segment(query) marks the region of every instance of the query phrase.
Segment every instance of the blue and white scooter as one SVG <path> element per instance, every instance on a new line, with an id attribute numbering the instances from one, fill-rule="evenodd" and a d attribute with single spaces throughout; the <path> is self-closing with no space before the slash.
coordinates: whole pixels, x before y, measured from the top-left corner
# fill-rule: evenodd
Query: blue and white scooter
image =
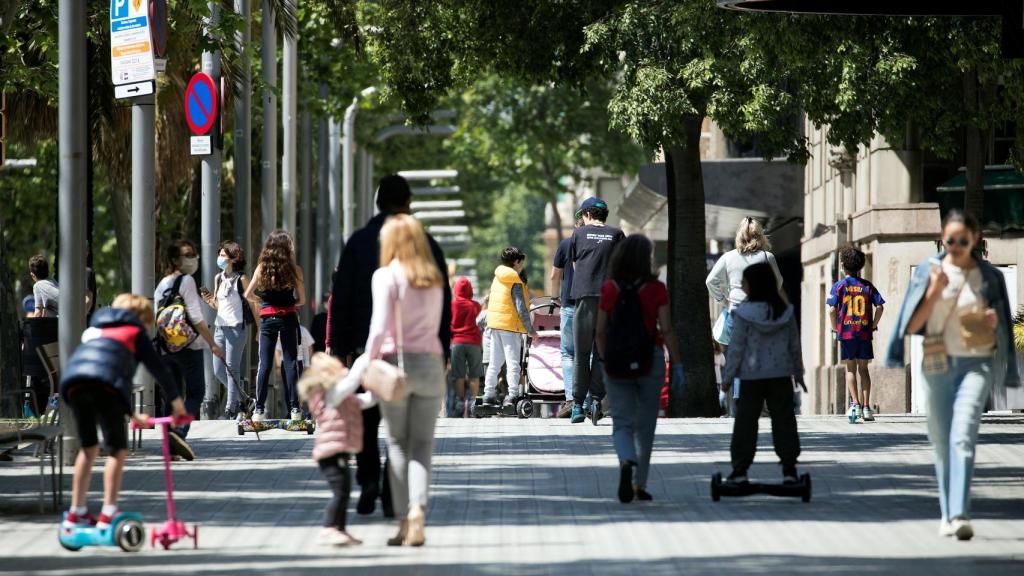
<path id="1" fill-rule="evenodd" d="M 135 552 L 141 549 L 145 541 L 145 530 L 141 514 L 134 512 L 121 512 L 113 518 L 109 528 L 99 528 L 94 525 L 84 525 L 66 529 L 63 525 L 59 528 L 59 542 L 66 549 L 70 551 L 77 551 L 84 547 L 93 546 L 117 546 L 127 552 Z"/>

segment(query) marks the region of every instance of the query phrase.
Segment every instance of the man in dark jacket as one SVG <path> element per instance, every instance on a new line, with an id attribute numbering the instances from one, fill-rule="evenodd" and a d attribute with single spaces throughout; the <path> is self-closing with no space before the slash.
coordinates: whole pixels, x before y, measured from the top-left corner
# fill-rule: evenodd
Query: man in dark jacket
<path id="1" fill-rule="evenodd" d="M 350 237 L 344 247 L 334 276 L 328 317 L 327 352 L 341 359 L 349 366 L 362 353 L 368 336 L 372 310 L 371 279 L 379 264 L 379 234 L 386 218 L 393 214 L 409 214 L 412 194 L 408 182 L 401 176 L 394 174 L 383 177 L 378 187 L 376 204 L 380 212 Z M 356 512 L 366 515 L 374 511 L 376 498 L 381 495 L 385 516 L 391 516 L 388 480 L 385 475 L 383 492 L 380 485 L 381 469 L 378 442 L 378 430 L 381 417 L 379 407 L 375 406 L 363 412 L 364 434 L 364 449 L 357 456 L 357 481 L 362 488 Z M 444 253 L 435 240 L 428 234 L 427 238 L 433 255 L 444 280 L 444 295 L 438 336 L 447 361 L 450 353 L 451 327 L 451 296 Z"/>
<path id="2" fill-rule="evenodd" d="M 63 519 L 62 530 L 69 530 L 94 523 L 100 528 L 109 527 L 117 512 L 117 499 L 127 450 L 126 417 L 131 415 L 133 420 L 145 425 L 145 415 L 132 415 L 131 401 L 132 382 L 138 363 L 144 364 L 171 399 L 172 414 L 177 417 L 186 413 L 177 382 L 156 351 L 143 325 L 152 325 L 153 310 L 147 299 L 137 295 L 121 294 L 114 302 L 113 307 L 101 309 L 93 315 L 91 326 L 83 332 L 82 342 L 69 359 L 60 383 L 60 393 L 74 415 L 81 446 L 75 464 L 71 507 Z M 104 441 L 109 451 L 104 474 L 104 504 L 98 520 L 94 522 L 87 509 L 86 500 L 92 467 L 99 451 L 97 425 L 103 430 Z"/>

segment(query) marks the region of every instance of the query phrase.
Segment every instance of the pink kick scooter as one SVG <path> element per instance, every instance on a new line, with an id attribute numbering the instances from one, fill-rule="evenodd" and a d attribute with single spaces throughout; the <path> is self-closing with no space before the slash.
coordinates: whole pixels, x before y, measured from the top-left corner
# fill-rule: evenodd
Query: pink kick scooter
<path id="1" fill-rule="evenodd" d="M 150 534 L 151 547 L 155 547 L 158 540 L 165 550 L 169 549 L 171 545 L 185 538 L 192 538 L 194 548 L 198 548 L 198 525 L 194 524 L 190 533 L 185 524 L 176 518 L 175 507 L 173 496 L 173 481 L 170 467 L 171 457 L 169 445 L 169 427 L 172 423 L 177 426 L 187 424 L 194 419 L 191 415 L 176 418 L 171 416 L 149 418 L 149 422 L 154 425 L 160 425 L 162 432 L 162 446 L 167 492 L 167 500 L 166 500 L 168 519 L 161 524 L 152 527 Z M 140 428 L 133 421 L 132 428 Z"/>

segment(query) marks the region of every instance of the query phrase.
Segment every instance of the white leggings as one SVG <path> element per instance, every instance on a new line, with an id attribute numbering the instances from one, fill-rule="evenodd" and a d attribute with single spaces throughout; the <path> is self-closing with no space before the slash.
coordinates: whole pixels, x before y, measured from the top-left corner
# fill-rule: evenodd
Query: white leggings
<path id="1" fill-rule="evenodd" d="M 520 395 L 520 382 L 522 369 L 520 360 L 524 336 L 520 333 L 502 330 L 491 329 L 491 337 L 490 360 L 485 378 L 484 398 L 495 398 L 497 393 L 498 376 L 502 367 L 507 364 L 507 374 L 506 378 L 510 396 L 514 397 Z"/>

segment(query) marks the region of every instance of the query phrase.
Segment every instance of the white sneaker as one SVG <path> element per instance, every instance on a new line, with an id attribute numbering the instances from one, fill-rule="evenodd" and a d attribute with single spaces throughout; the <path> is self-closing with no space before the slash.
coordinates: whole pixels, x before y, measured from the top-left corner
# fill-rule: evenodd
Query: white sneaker
<path id="1" fill-rule="evenodd" d="M 265 418 L 264 415 L 264 411 L 260 409 L 256 409 L 252 415 L 251 422 L 263 422 Z"/>
<path id="2" fill-rule="evenodd" d="M 297 408 L 293 408 L 290 413 L 290 420 L 304 420 L 303 415 L 301 411 Z"/>
<path id="3" fill-rule="evenodd" d="M 862 412 L 862 417 L 865 422 L 871 421 L 875 420 L 872 409 L 868 406 L 864 406 Z"/>
<path id="4" fill-rule="evenodd" d="M 858 418 L 860 415 L 860 409 L 859 405 L 851 404 L 847 413 L 848 420 L 852 424 L 856 423 Z"/>
<path id="5" fill-rule="evenodd" d="M 974 534 L 973 528 L 969 520 L 964 518 L 955 518 L 949 522 L 954 536 L 961 541 L 966 541 L 971 539 Z"/>
<path id="6" fill-rule="evenodd" d="M 954 532 L 951 523 L 945 519 L 941 519 L 938 532 L 939 536 L 944 537 L 950 537 L 954 535 Z"/>

